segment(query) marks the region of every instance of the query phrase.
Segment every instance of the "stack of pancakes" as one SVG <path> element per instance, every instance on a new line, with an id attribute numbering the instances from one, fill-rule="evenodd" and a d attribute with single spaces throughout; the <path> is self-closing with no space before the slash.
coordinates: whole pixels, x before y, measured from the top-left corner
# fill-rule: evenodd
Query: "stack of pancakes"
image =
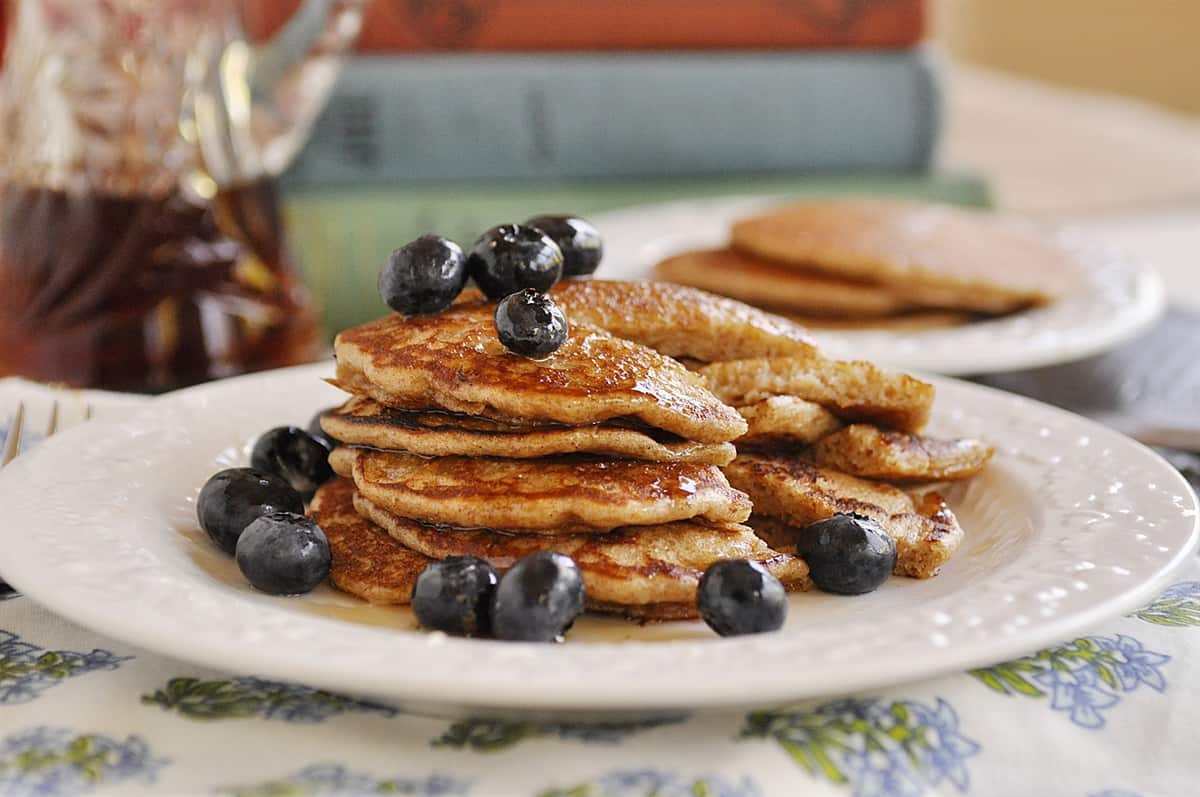
<path id="1" fill-rule="evenodd" d="M 1054 300 L 1068 290 L 1077 270 L 1067 254 L 1027 229 L 971 211 L 915 202 L 859 199 L 800 203 L 734 223 L 729 247 L 683 253 L 657 265 L 658 278 L 720 293 L 788 316 L 813 327 L 848 328 L 924 329 L 955 325 L 982 317 L 1006 313 Z"/>
<path id="2" fill-rule="evenodd" d="M 695 617 L 695 589 L 706 567 L 724 558 L 758 560 L 793 590 L 808 587 L 807 567 L 795 556 L 774 551 L 743 524 L 752 511 L 747 495 L 731 487 L 721 469 L 736 457 L 733 441 L 748 428 L 743 417 L 714 397 L 697 374 L 652 348 L 615 335 L 595 324 L 617 305 L 585 296 L 606 283 L 573 283 L 555 292 L 570 320 L 570 336 L 546 361 L 513 356 L 499 343 L 493 323 L 494 305 L 469 292 L 441 315 L 407 318 L 395 315 L 343 332 L 336 340 L 337 384 L 354 397 L 321 419 L 324 430 L 341 443 L 330 459 L 340 479 L 320 490 L 312 509 L 332 542 L 334 585 L 373 601 L 408 602 L 414 577 L 429 560 L 458 555 L 480 556 L 502 570 L 528 553 L 552 549 L 572 556 L 582 572 L 590 609 L 641 618 Z M 384 590 L 375 571 L 382 556 L 390 581 Z M 621 326 L 615 315 L 606 326 Z"/>
<path id="3" fill-rule="evenodd" d="M 834 362 L 821 357 L 802 327 L 735 301 L 672 284 L 568 281 L 551 291 L 571 322 L 567 342 L 549 358 L 537 362 L 508 353 L 498 341 L 492 319 L 494 305 L 470 291 L 442 315 L 409 318 L 393 315 L 344 332 L 336 338 L 337 384 L 353 397 L 321 418 L 324 430 L 341 443 L 330 459 L 339 478 L 319 490 L 311 508 L 331 541 L 334 585 L 373 602 L 408 603 L 416 576 L 430 560 L 457 555 L 478 555 L 503 570 L 526 553 L 553 549 L 572 556 L 581 569 L 591 610 L 647 619 L 695 617 L 695 589 L 705 568 L 723 558 L 759 560 L 792 590 L 809 587 L 807 566 L 793 554 L 799 527 L 837 512 L 853 511 L 876 518 L 898 543 L 897 573 L 927 578 L 950 556 L 963 533 L 938 494 L 911 488 L 911 484 L 969 476 L 981 467 L 992 451 L 977 441 L 936 440 L 919 435 L 933 400 L 931 385 L 863 363 Z"/>

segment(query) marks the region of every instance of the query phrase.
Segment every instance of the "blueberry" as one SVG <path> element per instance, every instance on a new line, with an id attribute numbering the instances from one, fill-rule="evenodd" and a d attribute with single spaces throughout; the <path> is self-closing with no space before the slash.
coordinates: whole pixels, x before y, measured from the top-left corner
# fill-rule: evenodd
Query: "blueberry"
<path id="1" fill-rule="evenodd" d="M 324 431 L 320 423 L 322 416 L 339 408 L 338 406 L 333 406 L 319 411 L 312 417 L 306 429 L 309 434 L 319 442 L 331 451 L 342 443 Z"/>
<path id="2" fill-rule="evenodd" d="M 413 591 L 412 606 L 418 621 L 427 628 L 461 636 L 487 635 L 490 631 L 490 617 L 491 603 L 499 578 L 497 572 L 487 561 L 471 556 L 456 556 L 433 562 L 419 575 Z"/>
<path id="3" fill-rule="evenodd" d="M 541 642 L 560 641 L 584 608 L 585 588 L 578 568 L 570 557 L 557 552 L 543 551 L 522 558 L 502 577 L 493 597 L 491 612 L 493 633 L 498 639 Z"/>
<path id="4" fill-rule="evenodd" d="M 313 520 L 292 512 L 279 512 L 260 517 L 247 526 L 236 546 L 236 561 L 242 573 L 254 588 L 273 594 L 299 594 L 309 592 L 328 577 L 331 567 L 331 554 L 328 541 L 323 531 Z"/>
<path id="5" fill-rule="evenodd" d="M 528 220 L 525 224 L 541 231 L 556 242 L 563 254 L 563 269 L 562 274 L 564 278 L 590 275 L 595 272 L 601 260 L 603 252 L 602 239 L 597 228 L 585 220 L 577 217 L 562 215 L 546 215 Z"/>
<path id="6" fill-rule="evenodd" d="M 260 436 L 252 449 L 250 461 L 251 467 L 281 476 L 306 498 L 310 497 L 320 485 L 331 478 L 333 473 L 328 461 L 331 448 L 322 440 L 297 427 L 287 426 L 273 428 Z"/>
<path id="7" fill-rule="evenodd" d="M 897 555 L 895 543 L 874 520 L 858 515 L 838 514 L 800 529 L 797 534 L 797 553 L 809 566 L 810 576 L 817 587 L 825 591 L 842 594 L 860 594 L 872 591 L 881 585 L 893 571 Z"/>
<path id="8" fill-rule="evenodd" d="M 717 562 L 708 567 L 700 581 L 697 594 L 697 606 L 704 621 L 722 637 L 774 631 L 782 627 L 787 614 L 787 595 L 782 583 L 760 563 L 742 559 L 731 559 Z"/>
<path id="9" fill-rule="evenodd" d="M 282 478 L 271 473 L 249 468 L 232 468 L 218 472 L 207 481 L 200 492 L 197 502 L 197 515 L 201 527 L 218 547 L 230 554 L 234 553 L 239 538 L 246 527 L 258 517 L 277 512 L 303 512 L 303 500 L 299 493 Z"/>
<path id="10" fill-rule="evenodd" d="M 526 290 L 507 296 L 498 303 L 494 315 L 494 321 L 500 341 L 504 346 L 515 354 L 536 359 L 547 357 L 559 348 L 567 338 L 568 326 L 565 316 L 549 296 L 532 289 Z"/>
<path id="11" fill-rule="evenodd" d="M 484 233 L 475 243 L 467 259 L 467 268 L 470 275 L 488 298 L 494 300 L 527 288 L 546 292 L 561 278 L 563 269 L 563 253 L 550 237 L 537 229 L 522 225 L 509 224 L 495 227 Z"/>
<path id="12" fill-rule="evenodd" d="M 467 276 L 466 262 L 462 249 L 454 242 L 436 235 L 425 235 L 392 252 L 385 262 L 378 277 L 378 289 L 385 303 L 395 311 L 406 315 L 438 313 L 448 307 L 463 289 Z"/>

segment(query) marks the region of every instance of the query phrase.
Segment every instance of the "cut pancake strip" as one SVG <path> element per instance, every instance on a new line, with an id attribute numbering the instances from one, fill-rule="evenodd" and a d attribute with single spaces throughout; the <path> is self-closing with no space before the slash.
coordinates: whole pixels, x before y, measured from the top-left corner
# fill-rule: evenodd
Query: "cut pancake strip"
<path id="1" fill-rule="evenodd" d="M 399 517 L 358 494 L 354 500 L 358 511 L 405 546 L 437 559 L 461 555 L 479 556 L 503 571 L 522 556 L 549 549 L 571 556 L 582 571 L 590 607 L 638 617 L 663 619 L 695 616 L 695 590 L 705 569 L 714 562 L 730 558 L 744 558 L 760 562 L 793 591 L 810 588 L 807 567 L 801 559 L 769 549 L 747 526 L 713 524 L 691 521 L 659 525 L 620 528 L 604 535 L 571 535 L 552 538 L 509 534 L 486 529 L 450 530 Z"/>
<path id="2" fill-rule="evenodd" d="M 373 603 L 384 604 L 409 604 L 417 577 L 432 560 L 406 547 L 356 512 L 354 505 L 354 486 L 350 480 L 338 478 L 318 488 L 311 503 L 309 513 L 323 530 L 329 542 L 332 558 L 330 581 L 338 589 Z"/>
<path id="3" fill-rule="evenodd" d="M 757 359 L 715 363 L 703 368 L 699 371 L 708 381 L 711 390 L 726 403 L 739 407 L 757 403 L 773 396 L 793 396 L 822 405 L 844 419 L 865 421 L 910 432 L 920 431 L 927 422 L 934 398 L 934 387 L 906 374 L 882 369 L 868 362 L 828 360 L 820 357 Z"/>
<path id="4" fill-rule="evenodd" d="M 895 487 L 868 481 L 788 457 L 743 454 L 724 469 L 730 482 L 750 495 L 755 507 L 755 514 L 782 521 L 790 526 L 802 527 L 840 513 L 857 513 L 876 520 L 897 545 L 896 574 L 920 578 L 932 577 L 950 557 L 961 542 L 963 531 L 941 496 L 932 492 L 915 498 Z"/>
<path id="5" fill-rule="evenodd" d="M 550 292 L 572 322 L 586 323 L 603 329 L 616 336 L 645 345 L 665 355 L 712 362 L 737 359 L 807 355 L 817 352 L 812 339 L 804 328 L 788 320 L 734 300 L 684 286 L 661 282 L 628 282 L 593 280 L 562 280 Z"/>
<path id="6" fill-rule="evenodd" d="M 356 393 L 367 395 L 388 407 L 436 407 L 456 412 L 502 418 L 538 420 L 580 426 L 633 415 L 649 425 L 700 443 L 729 442 L 747 431 L 742 417 L 703 387 L 703 381 L 679 363 L 645 346 L 618 338 L 573 319 L 567 341 L 546 360 L 533 360 L 509 353 L 498 340 L 493 319 L 494 306 L 481 302 L 466 302 L 437 315 L 406 318 L 395 314 L 340 333 L 335 342 L 338 382 Z"/>
<path id="7" fill-rule="evenodd" d="M 855 424 L 829 434 L 816 443 L 807 454 L 816 464 L 859 477 L 903 482 L 953 480 L 968 478 L 981 470 L 995 452 L 993 447 L 979 440 L 967 438 L 955 439 L 940 438 L 886 430 L 863 424 Z"/>
<path id="8" fill-rule="evenodd" d="M 462 528 L 492 528 L 548 535 L 603 532 L 622 526 L 657 524 L 700 517 L 716 522 L 740 522 L 749 517 L 751 506 L 745 494 L 731 488 L 717 466 L 676 463 L 653 463 L 625 460 L 552 459 L 534 461 L 457 457 L 424 458 L 405 453 L 357 449 L 352 471 L 359 492 L 378 506 L 399 515 Z M 345 471 L 344 453 L 331 460 L 339 472 Z"/>
<path id="9" fill-rule="evenodd" d="M 806 445 L 817 441 L 840 428 L 843 424 L 838 417 L 818 404 L 793 396 L 774 396 L 738 409 L 749 425 L 749 432 L 737 441 L 737 446 L 790 445 Z"/>
<path id="10" fill-rule="evenodd" d="M 509 424 L 482 418 L 438 411 L 419 411 L 387 408 L 368 398 L 354 397 L 340 408 L 324 415 L 321 420 L 323 430 L 343 443 L 389 450 L 402 450 L 425 456 L 446 456 L 453 455 L 531 459 L 564 454 L 585 453 L 656 462 L 686 462 L 721 465 L 730 462 L 737 452 L 730 443 L 696 443 L 652 430 L 635 429 L 610 423 L 573 427 L 558 425 Z"/>

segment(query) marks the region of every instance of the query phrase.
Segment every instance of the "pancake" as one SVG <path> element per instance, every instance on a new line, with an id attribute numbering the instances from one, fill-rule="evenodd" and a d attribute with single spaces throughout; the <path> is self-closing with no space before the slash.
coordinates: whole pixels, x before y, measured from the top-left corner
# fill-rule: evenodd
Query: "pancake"
<path id="1" fill-rule="evenodd" d="M 706 567 L 721 559 L 744 558 L 762 563 L 791 590 L 809 589 L 808 568 L 801 559 L 773 551 L 747 527 L 734 524 L 725 525 L 688 521 L 660 525 L 619 528 L 605 535 L 572 535 L 550 538 L 531 535 L 512 535 L 490 530 L 448 530 L 399 517 L 358 494 L 354 501 L 359 512 L 406 546 L 435 558 L 463 555 L 479 556 L 503 571 L 519 558 L 538 551 L 555 550 L 570 556 L 581 570 L 590 609 L 645 619 L 680 619 L 696 617 L 695 591 Z"/>
<path id="2" fill-rule="evenodd" d="M 547 424 L 511 423 L 453 413 L 394 409 L 385 407 L 369 398 L 355 397 L 338 409 L 324 414 L 321 419 L 322 430 L 343 443 L 389 450 L 401 450 L 427 456 L 463 455 L 526 459 L 577 453 L 587 453 L 656 462 L 687 462 L 721 465 L 731 461 L 737 452 L 730 443 L 699 443 L 683 440 L 657 430 L 632 428 L 611 422 L 578 427 Z"/>
<path id="3" fill-rule="evenodd" d="M 735 249 L 760 258 L 833 275 L 920 290 L 918 304 L 999 313 L 1053 300 L 1066 293 L 1079 272 L 1069 255 L 1030 230 L 980 212 L 911 201 L 859 199 L 796 203 L 734 224 L 730 235 Z"/>
<path id="4" fill-rule="evenodd" d="M 308 512 L 322 529 L 329 541 L 332 557 L 330 581 L 338 589 L 373 603 L 386 604 L 409 604 L 417 577 L 432 560 L 406 547 L 357 513 L 354 506 L 354 485 L 349 479 L 334 479 L 317 489 Z"/>
<path id="5" fill-rule="evenodd" d="M 751 496 L 756 511 L 750 525 L 758 531 L 762 516 L 799 528 L 839 513 L 857 513 L 875 519 L 897 545 L 896 574 L 920 578 L 931 578 L 954 552 L 962 540 L 963 532 L 952 512 L 938 493 L 932 492 L 914 497 L 893 486 L 868 481 L 789 457 L 743 454 L 724 469 L 731 483 Z M 780 538 L 768 535 L 777 544 Z"/>
<path id="6" fill-rule="evenodd" d="M 840 428 L 843 422 L 835 415 L 820 405 L 794 396 L 774 396 L 738 409 L 739 413 L 745 418 L 750 430 L 736 442 L 738 446 L 790 445 L 806 445 L 817 441 Z"/>
<path id="7" fill-rule="evenodd" d="M 940 438 L 879 429 L 870 425 L 854 424 L 827 435 L 814 445 L 808 455 L 818 465 L 859 477 L 889 481 L 932 481 L 965 479 L 978 473 L 993 455 L 995 449 L 982 441 L 968 438 L 954 439 Z"/>
<path id="8" fill-rule="evenodd" d="M 929 310 L 927 311 L 913 311 L 891 316 L 868 318 L 849 318 L 837 319 L 787 314 L 792 320 L 811 329 L 843 331 L 867 331 L 916 332 L 957 327 L 980 320 L 984 317 L 971 313 L 946 310 Z"/>
<path id="9" fill-rule="evenodd" d="M 928 420 L 935 393 L 933 386 L 902 373 L 886 370 L 863 361 L 835 361 L 817 357 L 745 360 L 710 364 L 698 372 L 707 379 L 710 389 L 723 401 L 737 407 L 751 405 L 773 396 L 793 396 L 822 405 L 841 418 L 853 421 L 865 421 L 910 432 L 920 431 Z"/>
<path id="10" fill-rule="evenodd" d="M 347 446 L 338 446 L 331 453 L 328 460 L 331 467 L 337 476 L 353 481 L 354 475 L 354 467 L 357 457 L 358 448 Z"/>
<path id="11" fill-rule="evenodd" d="M 436 315 L 407 318 L 394 314 L 340 333 L 335 340 L 338 383 L 355 393 L 366 395 L 387 406 L 411 408 L 437 408 L 484 417 L 538 420 L 578 426 L 629 416 L 686 439 L 707 443 L 727 443 L 747 431 L 744 419 L 705 389 L 701 380 L 679 363 L 651 349 L 571 319 L 568 340 L 547 359 L 536 361 L 509 353 L 499 341 L 493 321 L 494 305 L 467 301 Z"/>
<path id="12" fill-rule="evenodd" d="M 816 353 L 814 343 L 804 328 L 785 319 L 734 300 L 688 287 L 661 282 L 635 282 L 588 280 L 563 280 L 550 293 L 567 315 L 569 321 L 585 323 L 604 329 L 616 336 L 648 346 L 665 355 L 712 362 L 746 358 L 795 356 Z"/>
<path id="13" fill-rule="evenodd" d="M 658 524 L 701 517 L 714 522 L 741 522 L 749 516 L 751 507 L 746 495 L 731 488 L 717 466 L 689 464 L 570 458 L 526 460 L 456 457 L 424 458 L 405 453 L 357 449 L 353 469 L 354 481 L 361 495 L 395 515 L 462 528 L 489 528 L 549 535 L 604 532 L 621 526 Z"/>
<path id="14" fill-rule="evenodd" d="M 654 269 L 657 278 L 726 296 L 780 313 L 799 313 L 819 317 L 865 319 L 889 316 L 914 307 L 913 303 L 884 286 L 848 280 L 771 263 L 728 248 L 686 252 L 661 261 Z M 780 356 L 765 354 L 722 359 L 745 359 L 760 356 Z"/>

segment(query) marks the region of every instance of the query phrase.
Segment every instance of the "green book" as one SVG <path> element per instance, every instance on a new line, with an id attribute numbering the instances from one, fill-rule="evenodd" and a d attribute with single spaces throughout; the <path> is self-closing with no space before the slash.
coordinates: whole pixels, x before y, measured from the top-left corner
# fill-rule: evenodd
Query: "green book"
<path id="1" fill-rule="evenodd" d="M 310 288 L 321 308 L 326 331 L 334 332 L 381 315 L 386 310 L 377 293 L 376 280 L 380 265 L 392 250 L 425 233 L 434 232 L 458 241 L 466 250 L 486 228 L 546 213 L 571 213 L 583 216 L 634 205 L 729 195 L 766 195 L 797 198 L 854 194 L 900 196 L 971 206 L 987 206 L 991 203 L 985 182 L 973 176 L 939 174 L 935 175 L 865 175 L 669 180 L 658 179 L 478 184 L 407 185 L 399 187 L 288 189 L 283 200 L 289 235 Z"/>

